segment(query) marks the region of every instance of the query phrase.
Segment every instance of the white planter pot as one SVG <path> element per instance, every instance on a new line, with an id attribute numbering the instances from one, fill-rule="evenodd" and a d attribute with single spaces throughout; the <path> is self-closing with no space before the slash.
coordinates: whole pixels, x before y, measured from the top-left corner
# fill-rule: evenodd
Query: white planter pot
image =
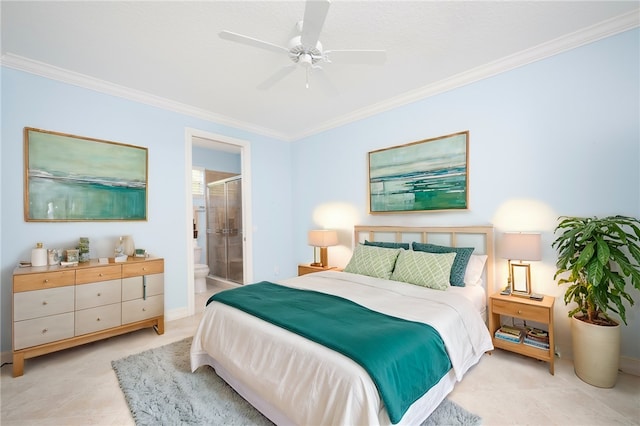
<path id="1" fill-rule="evenodd" d="M 572 318 L 571 320 L 573 353 L 574 359 L 574 369 L 577 376 L 582 380 L 591 385 L 604 388 L 610 388 L 615 385 L 618 374 L 620 356 L 621 334 L 621 328 L 619 324 L 613 327 L 594 325 Z"/>

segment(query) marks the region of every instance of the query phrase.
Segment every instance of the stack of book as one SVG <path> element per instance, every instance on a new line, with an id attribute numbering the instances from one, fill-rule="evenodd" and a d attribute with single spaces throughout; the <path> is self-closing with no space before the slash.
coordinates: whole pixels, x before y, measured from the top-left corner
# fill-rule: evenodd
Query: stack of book
<path id="1" fill-rule="evenodd" d="M 531 327 L 528 327 L 524 336 L 524 344 L 541 349 L 548 350 L 550 346 L 549 341 L 549 336 L 547 331 Z"/>
<path id="2" fill-rule="evenodd" d="M 494 336 L 499 339 L 507 341 L 514 343 L 518 343 L 522 342 L 524 334 L 524 330 L 520 328 L 506 325 L 502 325 L 495 333 Z"/>

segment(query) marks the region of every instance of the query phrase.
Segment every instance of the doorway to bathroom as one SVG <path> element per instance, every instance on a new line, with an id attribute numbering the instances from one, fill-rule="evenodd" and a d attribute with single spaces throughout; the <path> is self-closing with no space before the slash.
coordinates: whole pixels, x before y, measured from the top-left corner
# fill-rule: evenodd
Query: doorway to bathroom
<path id="1" fill-rule="evenodd" d="M 195 274 L 196 264 L 205 262 L 209 270 L 207 281 L 221 282 L 230 285 L 244 284 L 253 280 L 252 261 L 252 234 L 246 230 L 252 230 L 251 211 L 251 175 L 250 146 L 248 141 L 194 129 L 187 128 L 185 138 L 185 157 L 188 170 L 187 209 L 189 243 L 188 247 L 187 282 L 188 312 L 192 315 L 195 311 Z M 232 273 L 228 278 L 217 278 L 216 260 L 209 260 L 211 253 L 215 251 L 207 240 L 207 230 L 212 228 L 208 223 L 208 218 L 205 199 L 207 182 L 217 181 L 237 176 L 241 178 L 239 184 L 240 208 L 237 213 L 235 223 L 238 235 L 234 255 Z M 201 168 L 204 174 L 210 175 L 203 180 L 203 188 L 204 192 L 201 204 L 195 205 L 193 195 L 192 176 L 194 168 Z M 220 166 L 220 161 L 236 156 L 237 167 L 229 169 L 226 165 Z M 201 248 L 201 255 L 196 259 L 194 243 Z M 193 242 L 195 221 L 197 224 L 197 242 Z"/>

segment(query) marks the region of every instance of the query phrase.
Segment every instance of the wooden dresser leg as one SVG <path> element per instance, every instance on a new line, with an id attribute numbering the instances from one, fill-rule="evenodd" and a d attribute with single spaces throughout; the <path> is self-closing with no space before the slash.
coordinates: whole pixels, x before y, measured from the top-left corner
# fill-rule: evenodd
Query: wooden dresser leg
<path id="1" fill-rule="evenodd" d="M 13 356 L 13 378 L 18 377 L 23 375 L 24 365 L 24 354 L 22 353 L 14 353 Z"/>
<path id="2" fill-rule="evenodd" d="M 164 317 L 162 316 L 157 320 L 157 324 L 154 328 L 158 335 L 160 335 L 164 334 Z"/>

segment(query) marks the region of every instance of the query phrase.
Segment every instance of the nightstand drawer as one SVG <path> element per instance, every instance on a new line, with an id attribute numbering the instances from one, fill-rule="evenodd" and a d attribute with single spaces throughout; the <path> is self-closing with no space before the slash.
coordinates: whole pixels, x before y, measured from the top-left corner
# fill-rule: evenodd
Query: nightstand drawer
<path id="1" fill-rule="evenodd" d="M 492 311 L 494 314 L 498 314 L 520 318 L 543 323 L 548 323 L 550 320 L 550 313 L 549 309 L 543 306 L 535 306 L 523 303 L 517 303 L 517 298 L 512 301 L 492 300 Z"/>

